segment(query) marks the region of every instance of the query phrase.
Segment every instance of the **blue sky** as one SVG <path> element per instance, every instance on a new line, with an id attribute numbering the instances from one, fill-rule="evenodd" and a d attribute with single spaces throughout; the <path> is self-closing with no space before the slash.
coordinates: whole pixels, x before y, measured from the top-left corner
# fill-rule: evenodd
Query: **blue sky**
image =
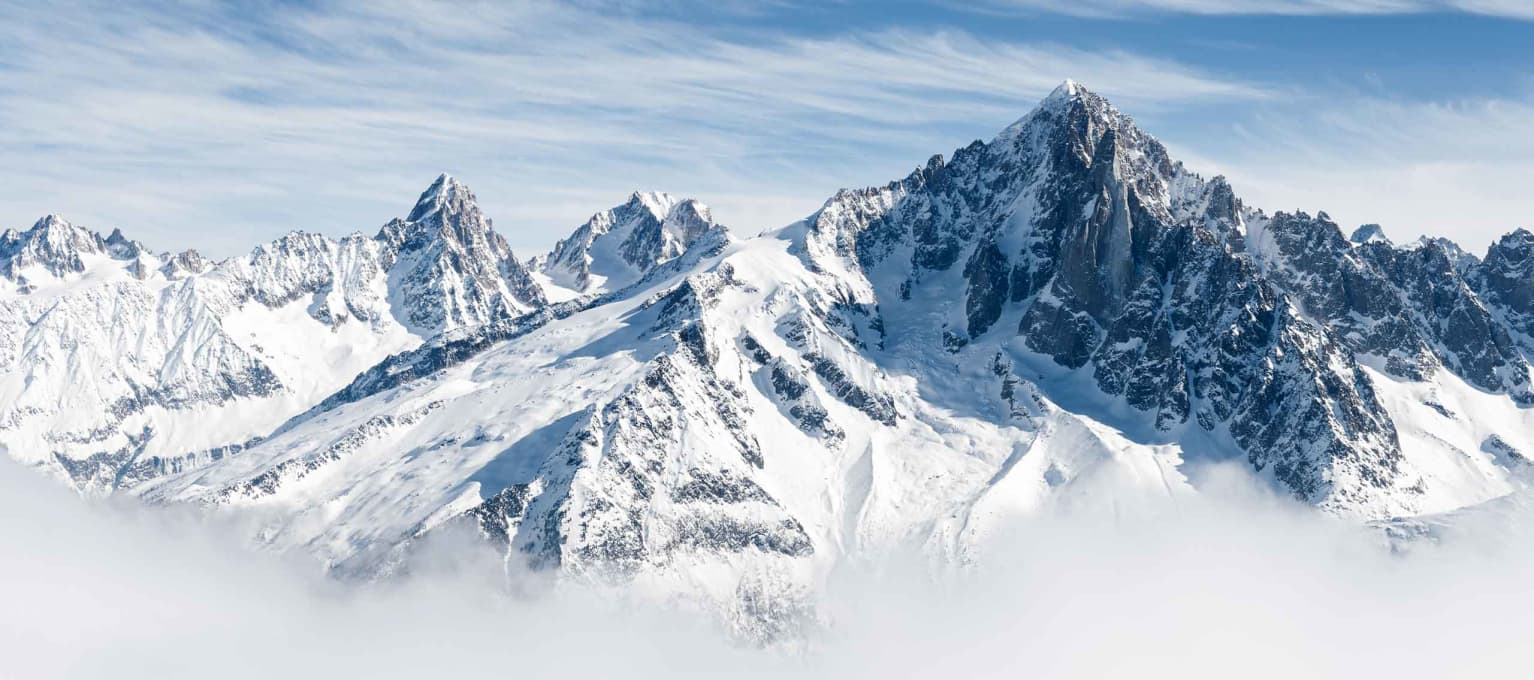
<path id="1" fill-rule="evenodd" d="M 25 227 L 47 211 L 104 231 L 117 227 L 159 249 L 196 247 L 213 256 L 233 255 L 290 230 L 366 233 L 407 212 L 415 195 L 443 170 L 463 178 L 520 254 L 531 255 L 637 188 L 699 197 L 741 233 L 778 226 L 809 213 L 838 188 L 882 183 L 902 176 L 929 156 L 993 135 L 1067 77 L 1106 95 L 1197 171 L 1226 174 L 1248 203 L 1271 210 L 1325 210 L 1347 226 L 1379 221 L 1397 241 L 1427 234 L 1451 236 L 1476 252 L 1502 232 L 1534 225 L 1534 0 L 980 0 L 976 2 L 593 2 L 589 3 L 383 2 L 0 4 L 0 227 Z"/>

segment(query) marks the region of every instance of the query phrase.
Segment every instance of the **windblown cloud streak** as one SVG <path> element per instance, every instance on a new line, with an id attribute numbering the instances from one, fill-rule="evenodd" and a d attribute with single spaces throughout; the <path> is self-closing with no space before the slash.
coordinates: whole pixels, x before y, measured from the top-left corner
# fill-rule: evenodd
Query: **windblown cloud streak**
<path id="1" fill-rule="evenodd" d="M 981 39 L 960 31 L 913 32 L 889 28 L 810 37 L 754 29 L 719 29 L 643 15 L 613 14 L 548 3 L 326 2 L 316 6 L 268 5 L 263 12 L 214 2 L 177 8 L 94 2 L 70 10 L 10 4 L 0 11 L 0 144 L 9 161 L 0 189 L 11 223 L 54 211 L 99 228 L 119 227 L 159 248 L 191 243 L 227 256 L 289 229 L 368 230 L 397 215 L 438 171 L 450 170 L 473 185 L 514 246 L 544 248 L 594 211 L 643 188 L 693 194 L 715 205 L 723 220 L 749 231 L 801 218 L 839 186 L 897 177 L 931 154 L 1001 128 L 1070 73 L 1128 105 L 1149 109 L 1175 102 L 1261 98 L 1264 88 L 1133 53 Z"/>
<path id="2" fill-rule="evenodd" d="M 1527 134 L 1528 121 L 1534 118 L 1534 106 L 1518 100 L 1473 100 L 1417 103 L 1362 96 L 1309 102 L 1230 125 L 1228 135 L 1237 142 L 1221 150 L 1174 144 L 1173 153 L 1198 170 L 1228 174 L 1238 194 L 1251 205 L 1269 210 L 1326 211 L 1346 228 L 1364 223 L 1381 223 L 1392 238 L 1403 243 L 1423 234 L 1449 236 L 1470 252 L 1481 255 L 1496 238 L 1516 228 L 1534 228 L 1534 216 L 1523 188 L 1526 178 L 1534 175 L 1534 138 Z"/>
<path id="3" fill-rule="evenodd" d="M 1442 12 L 1460 12 L 1534 20 L 1534 6 L 1522 0 L 1076 0 L 1068 2 L 1060 0 L 988 0 L 982 4 L 992 8 L 1052 12 L 1093 17 L 1115 17 L 1139 15 L 1156 12 L 1167 12 L 1209 15 L 1373 15 Z"/>
<path id="4" fill-rule="evenodd" d="M 684 21 L 677 16 L 749 15 L 772 6 L 689 7 L 689 12 L 655 12 L 647 5 L 336 0 L 309 5 L 87 3 L 68 6 L 0 5 L 0 146 L 9 161 L 0 172 L 0 227 L 23 227 L 49 211 L 104 231 L 117 227 L 159 249 L 197 247 L 216 257 L 236 254 L 287 231 L 369 232 L 405 211 L 437 172 L 452 171 L 476 190 L 487 212 L 523 257 L 545 249 L 598 209 L 620 203 L 633 189 L 660 190 L 700 198 L 742 234 L 778 226 L 807 215 L 838 188 L 878 184 L 903 176 L 927 157 L 988 136 L 1027 111 L 1064 76 L 1080 80 L 1137 116 L 1197 171 L 1228 173 L 1248 203 L 1268 209 L 1326 210 L 1345 222 L 1381 222 L 1401 241 L 1423 233 L 1453 236 L 1475 251 L 1500 233 L 1529 224 L 1516 177 L 1529 175 L 1527 135 L 1518 121 L 1534 99 L 1527 82 L 1510 82 L 1498 99 L 1391 100 L 1338 82 L 1265 82 L 1150 53 L 976 33 L 934 23 L 851 21 L 832 33 L 744 21 Z M 1453 9 L 1516 17 L 1528 14 L 1526 3 L 1495 0 L 1091 0 L 1072 3 L 1007 0 L 1006 8 L 1106 16 L 1250 13 L 1312 14 L 1416 12 Z"/>

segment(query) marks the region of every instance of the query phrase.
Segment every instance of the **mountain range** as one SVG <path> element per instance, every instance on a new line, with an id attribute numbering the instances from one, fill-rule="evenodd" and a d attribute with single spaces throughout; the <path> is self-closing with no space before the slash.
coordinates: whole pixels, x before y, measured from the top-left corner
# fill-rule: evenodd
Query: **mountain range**
<path id="1" fill-rule="evenodd" d="M 238 515 L 262 547 L 313 554 L 335 573 L 369 579 L 407 569 L 415 546 L 454 527 L 473 531 L 506 557 L 563 575 L 700 601 L 749 636 L 774 637 L 799 621 L 835 565 L 914 547 L 937 560 L 963 562 L 1010 520 L 1056 509 L 1123 505 L 1200 493 L 1190 470 L 1204 463 L 1239 463 L 1277 491 L 1333 515 L 1367 522 L 1431 516 L 1489 502 L 1524 488 L 1534 447 L 1534 233 L 1514 230 L 1478 257 L 1441 238 L 1394 244 L 1376 224 L 1347 233 L 1325 213 L 1268 213 L 1242 203 L 1224 178 L 1197 175 L 1104 98 L 1068 81 L 1016 123 L 884 186 L 839 191 L 806 219 L 750 238 L 730 232 L 699 201 L 644 191 L 594 216 L 546 254 L 519 260 L 457 179 L 439 176 L 402 220 L 338 239 L 296 232 L 219 263 L 192 252 L 158 253 L 116 231 L 106 237 L 51 215 L 0 238 L 0 448 L 79 489 Z"/>

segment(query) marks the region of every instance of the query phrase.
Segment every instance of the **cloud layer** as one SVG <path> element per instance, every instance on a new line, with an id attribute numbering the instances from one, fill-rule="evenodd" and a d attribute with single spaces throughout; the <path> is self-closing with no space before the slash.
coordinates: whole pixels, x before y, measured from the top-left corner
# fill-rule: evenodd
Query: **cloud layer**
<path id="1" fill-rule="evenodd" d="M 535 576 L 513 576 L 515 588 L 464 545 L 448 545 L 446 557 L 406 582 L 355 589 L 321 581 L 302 565 L 279 562 L 228 543 L 218 525 L 139 508 L 90 505 L 9 461 L 0 462 L 0 526 L 8 556 L 0 565 L 0 658 L 8 675 L 30 678 L 444 677 L 490 673 L 581 678 L 699 676 L 842 678 L 922 677 L 1159 678 L 1357 678 L 1522 677 L 1526 670 L 1524 637 L 1534 619 L 1534 588 L 1527 578 L 1530 506 L 1510 503 L 1458 520 L 1461 531 L 1395 554 L 1371 531 L 1330 521 L 1262 493 L 1240 472 L 1220 468 L 1204 476 L 1205 496 L 1177 507 L 1139 508 L 1115 517 L 1083 516 L 1036 520 L 1001 535 L 975 568 L 936 576 L 916 559 L 841 572 L 827 588 L 827 626 L 804 644 L 764 650 L 733 644 L 705 621 L 677 610 L 614 601 L 573 588 L 550 589 Z"/>

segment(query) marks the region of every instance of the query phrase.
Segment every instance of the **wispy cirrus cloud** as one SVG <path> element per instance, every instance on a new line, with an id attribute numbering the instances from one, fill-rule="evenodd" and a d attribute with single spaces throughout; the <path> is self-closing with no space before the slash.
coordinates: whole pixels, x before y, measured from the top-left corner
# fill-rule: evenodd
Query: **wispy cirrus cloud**
<path id="1" fill-rule="evenodd" d="M 1378 222 L 1399 242 L 1425 234 L 1450 237 L 1472 252 L 1482 252 L 1494 239 L 1516 228 L 1534 228 L 1534 217 L 1525 187 L 1534 170 L 1534 138 L 1527 134 L 1528 121 L 1534 120 L 1534 102 L 1512 99 L 1474 99 L 1416 102 L 1369 96 L 1353 96 L 1321 101 L 1309 100 L 1225 124 L 1219 143 L 1205 146 L 1199 138 L 1176 140 L 1173 152 L 1195 167 L 1228 175 L 1239 194 L 1252 205 L 1269 210 L 1325 210 L 1345 226 Z"/>
<path id="2" fill-rule="evenodd" d="M 960 30 L 914 32 L 893 27 L 812 37 L 763 28 L 714 28 L 652 13 L 541 3 L 324 2 L 316 5 L 235 6 L 211 3 L 167 7 L 103 3 L 58 7 L 6 5 L 0 15 L 0 147 L 10 162 L 0 173 L 0 196 L 10 226 L 51 210 L 102 228 L 118 225 L 159 247 L 199 246 L 226 255 L 288 229 L 368 230 L 407 208 L 414 192 L 445 168 L 474 185 L 503 232 L 523 249 L 546 246 L 590 213 L 642 187 L 699 195 L 723 218 L 747 229 L 774 226 L 805 214 L 842 184 L 887 181 L 930 154 L 1000 129 L 1066 76 L 1082 79 L 1126 104 L 1150 110 L 1180 102 L 1261 98 L 1265 87 L 1133 52 L 1082 50 L 1056 44 L 985 39 Z"/>
<path id="3" fill-rule="evenodd" d="M 1518 225 L 1527 212 L 1509 178 L 1529 174 L 1519 116 L 1530 111 L 1527 83 L 1477 95 L 1445 92 L 1431 100 L 1390 100 L 1391 93 L 1302 78 L 1273 82 L 1211 58 L 1198 65 L 1139 47 L 1095 45 L 1045 31 L 1024 38 L 970 24 L 844 21 L 836 31 L 810 31 L 752 14 L 779 11 L 773 6 L 608 3 L 338 2 L 311 4 L 177 4 L 0 5 L 0 207 L 0 226 L 17 228 L 50 211 L 103 230 L 117 226 L 157 248 L 195 247 L 228 256 L 290 229 L 342 232 L 371 229 L 406 210 L 417 191 L 444 169 L 465 179 L 522 255 L 545 248 L 594 211 L 642 188 L 698 196 L 743 233 L 779 225 L 807 214 L 839 187 L 888 182 L 928 157 L 989 135 L 1025 112 L 1064 77 L 1076 78 L 1140 117 L 1197 168 L 1228 172 L 1249 202 L 1263 207 L 1325 209 L 1344 220 L 1382 222 L 1401 238 L 1427 232 L 1461 236 L 1470 247 Z M 1009 0 L 1010 6 L 1103 11 L 1418 11 L 1428 0 L 1086 0 L 1070 4 Z M 1483 0 L 1477 10 L 1515 12 L 1518 6 Z M 1469 137 L 1490 138 L 1485 154 L 1463 143 Z"/>
<path id="4" fill-rule="evenodd" d="M 1534 4 L 1523 0 L 1069 0 L 982 0 L 979 6 L 993 10 L 1019 10 L 1047 12 L 1092 17 L 1118 17 L 1170 12 L 1206 15 L 1371 15 L 1458 12 L 1534 20 Z"/>

